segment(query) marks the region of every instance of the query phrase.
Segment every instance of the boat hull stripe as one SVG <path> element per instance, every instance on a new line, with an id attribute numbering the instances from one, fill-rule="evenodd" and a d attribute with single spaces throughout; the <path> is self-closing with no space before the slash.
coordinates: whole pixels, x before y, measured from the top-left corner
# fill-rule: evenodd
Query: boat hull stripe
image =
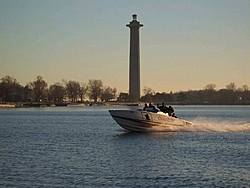
<path id="1" fill-rule="evenodd" d="M 112 114 L 113 117 L 122 119 L 131 121 L 139 123 L 141 123 L 145 124 L 149 126 L 160 126 L 158 125 L 162 123 L 155 123 L 147 121 L 140 120 L 131 118 L 124 117 L 113 115 Z"/>

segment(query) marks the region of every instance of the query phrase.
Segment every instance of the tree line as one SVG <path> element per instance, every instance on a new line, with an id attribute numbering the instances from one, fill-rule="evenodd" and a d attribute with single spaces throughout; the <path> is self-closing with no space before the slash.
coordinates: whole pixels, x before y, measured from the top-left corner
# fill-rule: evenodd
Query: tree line
<path id="1" fill-rule="evenodd" d="M 88 83 L 79 82 L 74 80 L 62 80 L 62 82 L 57 82 L 49 86 L 42 76 L 37 76 L 34 81 L 30 82 L 23 86 L 14 78 L 9 76 L 6 76 L 0 79 L 0 102 L 34 102 L 61 103 L 65 101 L 69 101 L 73 103 L 78 102 L 82 102 L 87 99 L 93 101 L 94 103 L 101 102 L 115 101 L 124 102 L 130 102 L 128 93 L 121 93 L 117 96 L 117 89 L 108 86 L 104 86 L 102 81 L 98 79 L 92 79 L 88 80 Z M 152 89 L 148 87 L 144 87 L 143 91 L 144 95 L 141 97 L 140 102 L 150 102 L 157 103 L 164 102 L 174 104 L 250 104 L 250 91 L 248 86 L 244 85 L 241 87 L 237 87 L 235 83 L 230 83 L 224 88 L 217 90 L 215 84 L 209 84 L 200 90 L 194 90 L 174 92 L 156 92 Z"/>
<path id="2" fill-rule="evenodd" d="M 96 104 L 97 101 L 109 101 L 115 99 L 117 90 L 116 88 L 112 88 L 108 86 L 104 86 L 102 81 L 98 79 L 91 79 L 86 83 L 81 83 L 77 81 L 73 80 L 64 80 L 61 82 L 54 83 L 53 85 L 48 86 L 48 83 L 44 80 L 42 76 L 37 76 L 33 82 L 30 82 L 23 86 L 14 78 L 10 76 L 6 76 L 0 79 L 0 102 L 50 102 L 59 103 L 64 101 L 69 100 L 73 103 L 78 101 L 83 102 L 86 96 L 89 100 L 93 100 Z"/>
<path id="3" fill-rule="evenodd" d="M 214 84 L 209 84 L 205 86 L 202 90 L 197 90 L 181 91 L 173 93 L 174 92 L 165 93 L 167 92 L 158 93 L 160 92 L 154 92 L 153 89 L 146 87 L 144 89 L 144 96 L 142 96 L 141 101 L 146 102 L 150 101 L 155 103 L 160 102 L 165 102 L 173 104 L 219 104 L 217 105 L 226 104 L 250 104 L 250 91 L 248 86 L 247 85 L 243 85 L 242 87 L 237 88 L 236 84 L 233 82 L 225 86 L 227 87 L 217 90 L 216 89 L 216 85 Z"/>

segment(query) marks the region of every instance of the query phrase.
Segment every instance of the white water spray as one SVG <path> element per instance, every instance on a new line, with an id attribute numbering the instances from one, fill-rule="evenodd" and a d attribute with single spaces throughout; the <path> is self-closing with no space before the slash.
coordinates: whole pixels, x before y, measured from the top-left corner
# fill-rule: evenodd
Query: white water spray
<path id="1" fill-rule="evenodd" d="M 192 119 L 193 125 L 183 128 L 180 129 L 180 131 L 189 132 L 231 132 L 246 131 L 250 131 L 250 122 L 239 122 L 221 121 L 217 120 L 219 119 L 214 119 L 203 117 Z"/>

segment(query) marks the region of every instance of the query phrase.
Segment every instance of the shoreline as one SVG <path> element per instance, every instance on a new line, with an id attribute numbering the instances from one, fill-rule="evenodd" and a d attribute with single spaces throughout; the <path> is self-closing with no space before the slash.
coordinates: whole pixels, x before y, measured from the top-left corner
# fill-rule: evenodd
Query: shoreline
<path id="1" fill-rule="evenodd" d="M 131 102 L 106 102 L 102 103 L 61 103 L 57 104 L 53 103 L 7 103 L 1 104 L 0 102 L 0 109 L 3 108 L 19 108 L 42 107 L 76 107 L 95 106 L 144 106 L 145 103 L 150 103 L 148 102 L 137 102 L 139 103 Z M 193 103 L 173 102 L 165 103 L 165 104 L 170 105 L 181 105 L 186 106 L 190 105 L 208 106 L 246 106 L 250 105 L 250 103 L 243 103 L 245 104 L 235 103 L 220 104 L 214 103 Z M 154 105 L 161 104 L 160 102 L 158 103 L 151 103 Z"/>

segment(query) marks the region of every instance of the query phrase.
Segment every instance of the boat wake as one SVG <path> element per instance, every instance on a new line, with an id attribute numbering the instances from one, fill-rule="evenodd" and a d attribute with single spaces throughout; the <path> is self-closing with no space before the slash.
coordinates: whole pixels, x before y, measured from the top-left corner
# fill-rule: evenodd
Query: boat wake
<path id="1" fill-rule="evenodd" d="M 189 132 L 233 132 L 246 131 L 250 131 L 250 122 L 239 122 L 221 121 L 217 120 L 219 119 L 214 119 L 202 117 L 200 117 L 192 120 L 193 124 L 193 125 L 183 128 L 182 128 L 178 131 Z"/>

